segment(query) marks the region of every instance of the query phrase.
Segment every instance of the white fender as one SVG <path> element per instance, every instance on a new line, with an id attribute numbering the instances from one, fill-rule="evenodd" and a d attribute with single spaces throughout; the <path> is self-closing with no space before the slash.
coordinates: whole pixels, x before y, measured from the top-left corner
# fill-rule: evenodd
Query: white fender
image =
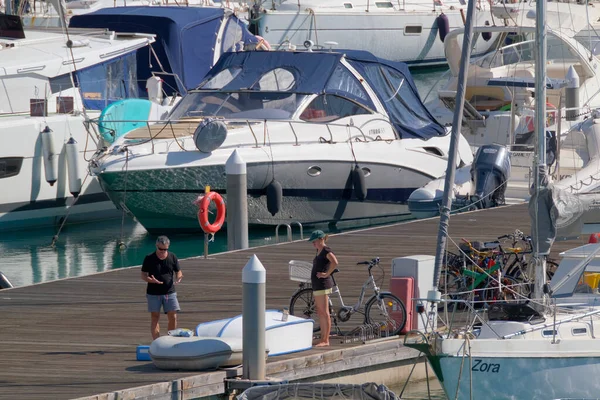
<path id="1" fill-rule="evenodd" d="M 79 174 L 79 159 L 78 152 L 77 143 L 74 138 L 71 137 L 68 141 L 65 146 L 66 157 L 68 170 L 68 175 L 69 189 L 71 194 L 76 198 L 79 196 L 81 189 L 82 184 L 82 180 Z"/>
<path id="2" fill-rule="evenodd" d="M 52 187 L 57 180 L 58 158 L 54 146 L 54 142 L 52 136 L 52 131 L 47 125 L 41 133 L 42 143 L 42 148 L 46 180 Z"/>

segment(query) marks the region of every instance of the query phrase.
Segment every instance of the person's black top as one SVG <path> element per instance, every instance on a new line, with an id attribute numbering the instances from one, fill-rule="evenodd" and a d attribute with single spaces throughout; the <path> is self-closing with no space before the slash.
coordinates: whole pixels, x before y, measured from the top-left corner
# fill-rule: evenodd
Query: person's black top
<path id="1" fill-rule="evenodd" d="M 173 253 L 169 252 L 167 256 L 164 260 L 160 260 L 157 255 L 153 253 L 145 257 L 142 267 L 142 271 L 154 276 L 158 280 L 163 282 L 162 284 L 148 283 L 146 293 L 152 295 L 164 295 L 176 292 L 175 291 L 174 282 L 174 272 L 181 271 L 177 257 Z"/>
<path id="2" fill-rule="evenodd" d="M 330 262 L 327 256 L 332 250 L 328 247 L 324 247 L 316 256 L 313 261 L 313 267 L 311 273 L 311 282 L 313 291 L 329 289 L 333 287 L 333 280 L 331 276 L 324 278 L 318 278 L 317 275 L 318 272 L 327 272 Z"/>

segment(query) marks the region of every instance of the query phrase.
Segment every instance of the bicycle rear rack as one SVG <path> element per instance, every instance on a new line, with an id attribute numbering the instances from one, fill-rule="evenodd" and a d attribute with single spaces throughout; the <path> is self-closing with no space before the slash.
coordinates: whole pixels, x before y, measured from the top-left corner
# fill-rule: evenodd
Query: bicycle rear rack
<path id="1" fill-rule="evenodd" d="M 279 244 L 279 228 L 283 226 L 287 227 L 286 228 L 287 236 L 287 241 L 290 242 L 293 240 L 292 233 L 292 225 L 296 224 L 299 226 L 300 234 L 300 239 L 302 240 L 304 239 L 303 232 L 303 227 L 301 223 L 297 221 L 293 221 L 288 224 L 286 223 L 281 223 L 276 226 L 275 233 L 275 242 Z"/>

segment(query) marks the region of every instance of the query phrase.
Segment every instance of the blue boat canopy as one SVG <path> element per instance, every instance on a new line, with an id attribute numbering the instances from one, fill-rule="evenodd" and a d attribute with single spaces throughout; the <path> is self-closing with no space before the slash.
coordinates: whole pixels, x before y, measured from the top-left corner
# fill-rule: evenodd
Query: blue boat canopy
<path id="1" fill-rule="evenodd" d="M 141 93 L 145 93 L 145 80 L 150 77 L 152 72 L 160 73 L 162 64 L 167 75 L 159 75 L 166 83 L 163 88 L 170 94 L 176 91 L 182 94 L 197 86 L 213 65 L 214 54 L 233 50 L 238 42 L 256 43 L 257 39 L 247 29 L 244 23 L 224 9 L 216 7 L 117 7 L 101 9 L 89 14 L 73 16 L 70 20 L 69 26 L 79 28 L 104 28 L 121 33 L 144 33 L 156 35 L 156 42 L 152 46 L 158 61 L 148 48 L 139 50 L 137 58 L 137 72 Z M 223 18 L 229 18 L 220 44 L 215 42 Z M 167 74 L 176 74 L 177 78 Z"/>
<path id="2" fill-rule="evenodd" d="M 263 51 L 230 53 L 223 54 L 213 69 L 208 74 L 198 90 L 216 90 L 226 92 L 233 92 L 243 90 L 265 90 L 263 79 L 273 71 L 278 71 L 275 84 L 271 80 L 268 90 L 306 94 L 332 93 L 349 98 L 371 109 L 376 108 L 364 88 L 341 61 L 344 57 L 365 79 L 377 95 L 379 100 L 386 110 L 395 129 L 402 138 L 411 137 L 429 138 L 446 134 L 445 130 L 425 107 L 421 100 L 409 70 L 405 64 L 380 59 L 367 52 L 361 51 L 344 50 L 333 52 L 293 52 L 285 51 L 261 52 Z M 289 87 L 284 82 L 290 82 Z M 286 79 L 285 74 L 290 76 Z"/>

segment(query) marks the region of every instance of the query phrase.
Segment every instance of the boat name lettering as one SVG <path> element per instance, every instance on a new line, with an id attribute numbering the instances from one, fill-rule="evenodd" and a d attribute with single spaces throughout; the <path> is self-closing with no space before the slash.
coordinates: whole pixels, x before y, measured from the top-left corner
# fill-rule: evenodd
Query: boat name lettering
<path id="1" fill-rule="evenodd" d="M 379 128 L 369 129 L 369 131 L 368 131 L 370 135 L 374 135 L 381 134 L 385 133 L 385 128 L 381 127 L 383 128 Z"/>
<path id="2" fill-rule="evenodd" d="M 530 152 L 511 152 L 510 155 L 512 158 L 523 157 L 527 157 L 531 156 L 532 153 Z"/>
<path id="3" fill-rule="evenodd" d="M 500 364 L 487 363 L 483 362 L 483 360 L 474 359 L 474 364 L 472 367 L 472 371 L 477 372 L 483 372 L 498 373 L 500 369 Z"/>

